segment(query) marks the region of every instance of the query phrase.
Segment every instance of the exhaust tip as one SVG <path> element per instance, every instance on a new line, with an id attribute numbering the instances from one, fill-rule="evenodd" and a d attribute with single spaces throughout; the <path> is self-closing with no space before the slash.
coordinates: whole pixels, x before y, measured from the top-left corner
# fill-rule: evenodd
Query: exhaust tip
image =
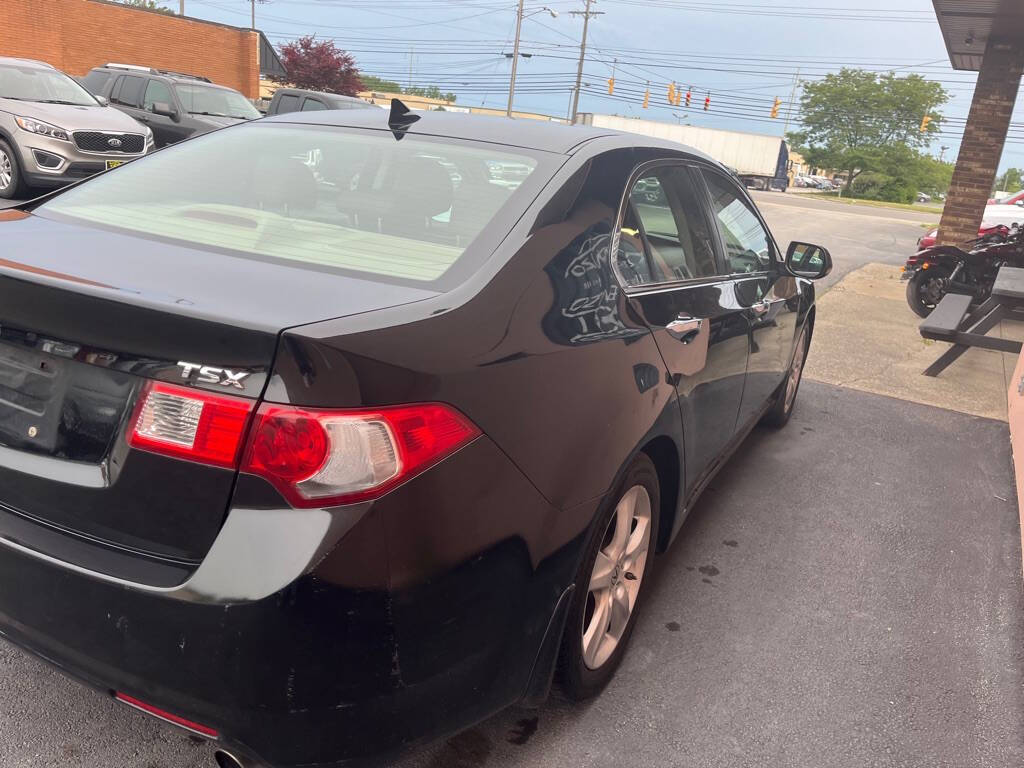
<path id="1" fill-rule="evenodd" d="M 253 765 L 243 758 L 237 756 L 225 750 L 217 750 L 214 755 L 214 758 L 218 768 L 253 768 Z"/>

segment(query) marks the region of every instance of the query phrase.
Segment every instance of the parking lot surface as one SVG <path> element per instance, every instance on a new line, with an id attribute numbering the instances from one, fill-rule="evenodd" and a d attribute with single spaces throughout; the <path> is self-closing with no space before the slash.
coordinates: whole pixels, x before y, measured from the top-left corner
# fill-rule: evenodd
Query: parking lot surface
<path id="1" fill-rule="evenodd" d="M 663 557 L 624 664 L 604 695 L 586 705 L 571 706 L 557 696 L 540 710 L 510 709 L 456 737 L 412 752 L 393 768 L 687 766 L 799 768 L 889 766 L 969 768 L 1024 765 L 1024 624 L 1019 533 L 1006 423 L 813 381 L 805 381 L 793 419 L 782 433 L 758 428 L 702 497 L 671 551 Z M 6 768 L 180 768 L 213 765 L 211 747 L 80 686 L 0 640 L 0 764 Z M 900 263 L 923 229 L 913 213 L 820 209 L 827 201 L 804 207 L 778 193 L 757 196 L 779 242 L 799 237 L 831 248 L 839 276 L 870 262 Z"/>
<path id="2" fill-rule="evenodd" d="M 541 710 L 512 709 L 444 743 L 417 750 L 397 765 L 401 768 L 469 768 L 477 766 L 690 766 L 800 768 L 884 766 L 971 767 L 1024 765 L 1024 626 L 1019 541 L 1006 424 L 807 380 L 793 419 L 782 434 L 759 428 L 707 491 L 659 568 L 624 664 L 604 695 L 587 705 L 570 706 L 557 697 Z M 213 765 L 209 747 L 69 681 L 12 647 L 0 643 L 0 764 L 8 768 L 63 766 L 166 768 Z"/>

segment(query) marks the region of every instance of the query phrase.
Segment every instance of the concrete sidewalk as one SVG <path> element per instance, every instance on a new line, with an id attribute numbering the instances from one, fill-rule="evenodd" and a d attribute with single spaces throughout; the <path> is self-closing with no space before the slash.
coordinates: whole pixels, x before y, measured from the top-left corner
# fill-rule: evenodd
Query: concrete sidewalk
<path id="1" fill-rule="evenodd" d="M 918 329 L 920 320 L 908 307 L 905 296 L 906 283 L 899 280 L 899 267 L 880 264 L 869 264 L 850 273 L 818 299 L 815 333 L 805 371 L 806 377 L 832 384 L 1005 421 L 1007 417 L 1006 391 L 1017 360 L 1016 355 L 974 348 L 969 350 L 938 377 L 926 377 L 921 374 L 950 345 L 921 338 Z M 990 334 L 1024 340 L 1024 323 L 1005 321 Z"/>

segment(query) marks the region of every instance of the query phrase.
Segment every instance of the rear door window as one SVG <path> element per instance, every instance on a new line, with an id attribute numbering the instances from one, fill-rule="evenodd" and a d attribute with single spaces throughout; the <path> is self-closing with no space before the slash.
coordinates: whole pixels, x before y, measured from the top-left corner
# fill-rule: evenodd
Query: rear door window
<path id="1" fill-rule="evenodd" d="M 697 279 L 716 275 L 717 269 L 708 220 L 701 202 L 699 190 L 686 166 L 673 164 L 656 166 L 635 181 L 630 191 L 619 234 L 618 270 L 623 281 L 629 286 Z"/>
<path id="2" fill-rule="evenodd" d="M 117 90 L 116 97 L 111 100 L 122 106 L 135 107 L 139 106 L 146 79 L 141 77 L 133 76 L 123 76 Z"/>
<path id="3" fill-rule="evenodd" d="M 277 113 L 286 113 L 296 111 L 298 110 L 299 102 L 299 98 L 297 95 L 287 94 L 281 95 L 278 102 Z"/>
<path id="4" fill-rule="evenodd" d="M 319 100 L 311 97 L 306 97 L 303 103 L 301 111 L 317 111 L 326 110 L 327 108 L 326 104 Z"/>

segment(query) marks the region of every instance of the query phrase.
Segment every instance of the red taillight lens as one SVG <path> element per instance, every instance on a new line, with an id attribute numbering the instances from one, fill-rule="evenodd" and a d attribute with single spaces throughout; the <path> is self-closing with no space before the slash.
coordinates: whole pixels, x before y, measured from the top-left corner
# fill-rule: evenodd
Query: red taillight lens
<path id="1" fill-rule="evenodd" d="M 129 444 L 134 448 L 227 468 L 235 468 L 254 402 L 244 399 L 206 393 L 200 390 L 151 381 L 144 386 L 133 416 L 128 437 Z"/>
<path id="2" fill-rule="evenodd" d="M 464 415 L 449 406 L 435 403 L 352 411 L 300 409 L 265 403 L 258 408 L 241 470 L 267 478 L 295 507 L 328 506 L 376 498 L 417 474 L 469 442 L 481 433 Z"/>
<path id="3" fill-rule="evenodd" d="M 219 739 L 219 733 L 214 729 L 186 719 L 165 711 L 121 692 L 115 690 L 114 697 L 121 702 L 163 720 L 212 739 Z"/>

